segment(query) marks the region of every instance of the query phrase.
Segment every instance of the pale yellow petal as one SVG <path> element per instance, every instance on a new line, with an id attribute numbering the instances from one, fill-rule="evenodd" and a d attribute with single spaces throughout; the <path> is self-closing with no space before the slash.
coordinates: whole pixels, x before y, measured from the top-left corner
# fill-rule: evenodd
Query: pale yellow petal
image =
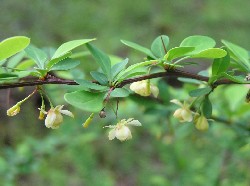
<path id="1" fill-rule="evenodd" d="M 180 106 L 181 107 L 183 107 L 183 104 L 179 101 L 180 100 L 174 99 L 169 102 L 171 102 Z"/>
<path id="2" fill-rule="evenodd" d="M 119 139 L 121 141 L 127 140 L 129 138 L 130 140 L 132 136 L 129 128 L 125 126 L 121 127 L 121 128 L 116 130 L 115 134 L 117 139 Z"/>
<path id="3" fill-rule="evenodd" d="M 113 129 L 109 132 L 108 138 L 110 139 L 108 140 L 113 140 L 116 136 L 116 131 L 117 130 Z"/>
<path id="4" fill-rule="evenodd" d="M 178 119 L 182 119 L 182 108 L 177 109 L 174 113 L 173 116 Z"/>
<path id="5" fill-rule="evenodd" d="M 159 90 L 157 86 L 151 85 L 150 88 L 152 93 L 154 97 L 157 97 L 159 93 Z"/>
<path id="6" fill-rule="evenodd" d="M 142 124 L 137 120 L 134 120 L 130 121 L 126 124 L 129 125 L 138 126 L 142 126 Z"/>
<path id="7" fill-rule="evenodd" d="M 49 111 L 47 116 L 45 120 L 45 125 L 47 128 L 51 128 L 56 119 L 56 115 L 55 112 L 53 112 Z"/>
<path id="8" fill-rule="evenodd" d="M 193 119 L 192 112 L 191 111 L 186 109 L 182 109 L 182 110 L 181 114 L 184 121 L 191 122 Z"/>
<path id="9" fill-rule="evenodd" d="M 73 113 L 67 110 L 59 110 L 61 111 L 59 112 L 63 114 L 71 117 L 74 118 L 74 117 Z"/>

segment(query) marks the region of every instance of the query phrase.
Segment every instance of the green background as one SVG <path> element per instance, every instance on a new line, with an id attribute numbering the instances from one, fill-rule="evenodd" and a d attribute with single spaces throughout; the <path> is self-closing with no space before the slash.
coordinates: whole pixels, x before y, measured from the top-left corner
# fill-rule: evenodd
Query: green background
<path id="1" fill-rule="evenodd" d="M 169 185 L 203 185 L 221 185 L 226 186 L 230 185 L 245 186 L 250 185 L 250 143 L 249 132 L 241 129 L 249 125 L 249 106 L 243 102 L 248 87 L 236 86 L 220 87 L 211 98 L 214 104 L 214 114 L 238 122 L 230 123 L 224 123 L 214 122 L 208 132 L 203 133 L 196 130 L 192 124 L 180 124 L 172 116 L 175 107 L 167 103 L 159 105 L 149 100 L 141 100 L 137 97 L 132 96 L 126 100 L 121 100 L 119 111 L 120 118 L 135 118 L 140 120 L 143 126 L 132 128 L 133 139 L 122 143 L 118 140 L 108 141 L 107 135 L 108 131 L 103 126 L 117 123 L 114 114 L 109 110 L 106 119 L 95 118 L 88 129 L 83 129 L 81 124 L 90 114 L 76 110 L 67 105 L 66 108 L 74 112 L 76 116 L 74 120 L 65 116 L 65 121 L 58 131 L 45 128 L 43 121 L 37 120 L 40 104 L 38 95 L 34 97 L 23 105 L 20 114 L 14 117 L 7 117 L 5 113 L 7 108 L 26 96 L 31 92 L 32 88 L 5 90 L 1 90 L 0 109 L 0 183 L 4 185 Z M 61 43 L 71 40 L 83 38 L 98 38 L 95 44 L 107 53 L 130 58 L 130 63 L 140 62 L 144 56 L 121 44 L 120 39 L 130 40 L 148 47 L 154 38 L 161 34 L 169 35 L 171 48 L 178 45 L 185 37 L 196 34 L 209 36 L 217 40 L 218 46 L 221 46 L 220 39 L 225 39 L 249 49 L 249 39 L 250 27 L 249 14 L 250 0 L 237 1 L 233 0 L 194 0 L 182 1 L 178 0 L 160 1 L 131 0 L 123 1 L 112 0 L 106 1 L 96 0 L 92 1 L 82 0 L 67 1 L 63 0 L 46 0 L 42 1 L 34 0 L 0 0 L 0 40 L 16 35 L 24 35 L 31 38 L 31 42 L 39 47 L 53 46 L 58 47 Z M 187 99 L 187 91 L 195 87 L 188 85 L 182 90 L 167 86 L 160 87 L 161 96 L 165 98 L 166 102 L 173 98 L 182 99 Z M 66 104 L 63 100 L 64 88 L 56 86 L 46 86 L 55 104 Z M 87 72 L 94 68 L 92 58 L 84 58 L 80 70 L 88 76 Z M 139 103 L 134 103 L 135 98 Z M 86 50 L 83 46 L 80 50 Z M 163 85 L 162 81 L 157 85 Z"/>

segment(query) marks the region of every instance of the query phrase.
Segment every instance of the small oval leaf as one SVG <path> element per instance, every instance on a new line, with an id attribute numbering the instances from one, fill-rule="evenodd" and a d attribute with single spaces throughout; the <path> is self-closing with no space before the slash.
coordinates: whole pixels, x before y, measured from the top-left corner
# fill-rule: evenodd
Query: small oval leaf
<path id="1" fill-rule="evenodd" d="M 239 60 L 241 61 L 237 63 L 242 66 L 243 68 L 248 70 L 249 73 L 250 69 L 250 65 L 249 58 L 249 54 L 247 50 L 237 45 L 225 40 L 222 40 L 222 42 L 231 52 L 232 56 L 233 56 Z M 235 61 L 237 62 L 237 60 Z"/>
<path id="2" fill-rule="evenodd" d="M 86 111 L 93 112 L 99 112 L 103 107 L 103 102 L 105 93 L 96 93 L 84 91 L 74 91 L 76 92 L 67 93 L 64 95 L 64 99 L 70 104 L 76 107 Z"/>
<path id="3" fill-rule="evenodd" d="M 72 69 L 76 67 L 80 64 L 80 61 L 75 60 L 68 58 L 66 59 L 65 59 L 59 62 L 54 65 L 53 66 L 50 70 L 54 70 L 63 71 Z"/>
<path id="4" fill-rule="evenodd" d="M 96 39 L 82 39 L 80 40 L 75 40 L 67 42 L 61 45 L 56 51 L 51 59 L 53 59 L 58 58 L 74 49 L 75 49 L 75 48 L 90 42 Z"/>
<path id="5" fill-rule="evenodd" d="M 165 35 L 160 35 L 162 36 L 158 36 L 153 42 L 151 46 L 151 50 L 154 55 L 159 58 L 163 57 L 166 54 L 167 48 L 169 44 L 169 37 Z"/>
<path id="6" fill-rule="evenodd" d="M 91 76 L 97 81 L 101 84 L 104 85 L 108 84 L 108 80 L 105 74 L 97 71 L 94 71 L 90 72 Z"/>
<path id="7" fill-rule="evenodd" d="M 112 74 L 112 79 L 116 77 L 118 73 L 122 71 L 126 66 L 128 62 L 128 58 L 126 58 L 126 59 L 120 62 L 115 64 L 116 65 L 113 65 L 111 70 Z"/>
<path id="8" fill-rule="evenodd" d="M 223 72 L 222 75 L 228 79 L 234 82 L 244 84 L 249 84 L 249 81 L 246 81 L 245 78 L 246 77 L 238 76 L 231 75 L 225 72 Z"/>
<path id="9" fill-rule="evenodd" d="M 16 37 L 11 37 L 6 39 L 1 42 L 0 43 L 0 61 L 8 58 L 21 51 L 26 48 L 29 44 L 30 43 L 30 39 L 26 37 L 22 36 L 14 36 Z"/>
<path id="10" fill-rule="evenodd" d="M 213 48 L 216 44 L 216 43 L 212 38 L 205 36 L 197 35 L 193 35 L 195 36 L 190 36 L 184 39 L 180 45 L 182 47 L 195 47 L 195 50 L 191 52 L 190 51 L 190 55 L 196 54 L 200 52 L 209 48 Z"/>
<path id="11" fill-rule="evenodd" d="M 221 74 L 222 72 L 226 72 L 226 71 L 228 68 L 230 64 L 230 56 L 228 52 L 227 51 L 227 55 L 226 56 L 222 58 L 218 58 L 214 59 L 212 66 L 212 74 L 213 76 Z"/>
<path id="12" fill-rule="evenodd" d="M 205 96 L 205 97 L 202 103 L 202 107 L 200 108 L 202 108 L 202 112 L 203 114 L 206 118 L 210 118 L 212 115 L 212 105 L 211 101 L 210 101 L 208 96 Z"/>
<path id="13" fill-rule="evenodd" d="M 167 53 L 164 58 L 168 60 L 169 61 L 170 61 L 177 58 L 186 56 L 186 54 L 194 50 L 196 48 L 194 47 L 176 47 L 171 49 L 167 52 Z"/>
<path id="14" fill-rule="evenodd" d="M 47 54 L 42 50 L 34 46 L 31 45 L 29 46 L 25 49 L 25 51 L 29 58 L 33 59 L 34 61 L 40 69 L 44 69 L 45 64 L 48 59 Z"/>
<path id="15" fill-rule="evenodd" d="M 201 52 L 190 56 L 192 58 L 210 58 L 212 59 L 225 57 L 227 54 L 228 53 L 224 50 L 219 48 L 209 48 L 211 49 L 207 49 L 202 51 Z"/>
<path id="16" fill-rule="evenodd" d="M 89 81 L 82 79 L 76 79 L 75 82 L 79 84 L 79 85 L 89 89 L 104 91 L 109 89 L 109 87 L 105 86 L 99 85 L 90 81 Z"/>
<path id="17" fill-rule="evenodd" d="M 130 94 L 128 90 L 124 88 L 118 88 L 114 89 L 111 93 L 111 97 L 126 97 L 130 95 L 128 94 Z"/>
<path id="18" fill-rule="evenodd" d="M 93 56 L 95 60 L 100 66 L 105 75 L 107 76 L 110 81 L 112 79 L 111 74 L 111 61 L 108 55 L 99 49 L 92 45 L 88 44 L 86 46 Z"/>
<path id="19" fill-rule="evenodd" d="M 206 88 L 201 88 L 190 91 L 189 94 L 191 97 L 198 97 L 204 95 L 205 95 L 211 92 L 212 88 L 211 90 L 211 87 L 204 87 Z"/>
<path id="20" fill-rule="evenodd" d="M 122 43 L 130 47 L 143 53 L 147 55 L 148 56 L 149 56 L 154 59 L 156 59 L 156 58 L 152 52 L 147 48 L 144 47 L 140 45 L 129 41 L 123 40 L 121 40 Z"/>

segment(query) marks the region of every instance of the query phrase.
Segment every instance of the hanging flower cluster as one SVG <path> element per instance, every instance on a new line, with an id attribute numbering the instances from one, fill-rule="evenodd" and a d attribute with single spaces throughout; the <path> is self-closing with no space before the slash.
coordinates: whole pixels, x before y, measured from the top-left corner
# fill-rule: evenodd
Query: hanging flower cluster
<path id="1" fill-rule="evenodd" d="M 181 107 L 174 112 L 173 116 L 179 120 L 181 122 L 189 122 L 194 121 L 195 127 L 199 130 L 204 131 L 208 129 L 209 127 L 208 121 L 206 117 L 204 115 L 197 113 L 192 112 L 190 109 L 190 105 L 186 103 L 187 102 L 182 103 L 178 100 L 176 99 L 172 99 L 174 100 L 169 101 Z M 194 113 L 194 117 L 193 115 Z"/>

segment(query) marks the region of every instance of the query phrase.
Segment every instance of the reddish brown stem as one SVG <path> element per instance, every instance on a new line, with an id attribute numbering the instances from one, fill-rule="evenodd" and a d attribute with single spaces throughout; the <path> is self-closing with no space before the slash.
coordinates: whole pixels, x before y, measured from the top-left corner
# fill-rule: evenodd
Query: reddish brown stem
<path id="1" fill-rule="evenodd" d="M 123 81 L 115 87 L 122 87 L 128 84 L 139 81 L 143 80 L 156 78 L 163 77 L 182 77 L 194 79 L 202 81 L 208 82 L 209 78 L 204 76 L 199 75 L 183 71 L 176 69 L 172 69 L 165 72 L 154 73 L 152 74 L 127 79 Z M 78 85 L 74 80 L 70 80 L 56 77 L 52 76 L 48 76 L 46 79 L 42 80 L 26 81 L 14 83 L 6 83 L 0 84 L 0 89 L 14 88 L 19 87 L 32 86 L 50 84 L 59 84 L 74 85 Z M 227 79 L 222 79 L 215 82 L 214 85 L 215 86 L 226 84 L 240 84 Z"/>

